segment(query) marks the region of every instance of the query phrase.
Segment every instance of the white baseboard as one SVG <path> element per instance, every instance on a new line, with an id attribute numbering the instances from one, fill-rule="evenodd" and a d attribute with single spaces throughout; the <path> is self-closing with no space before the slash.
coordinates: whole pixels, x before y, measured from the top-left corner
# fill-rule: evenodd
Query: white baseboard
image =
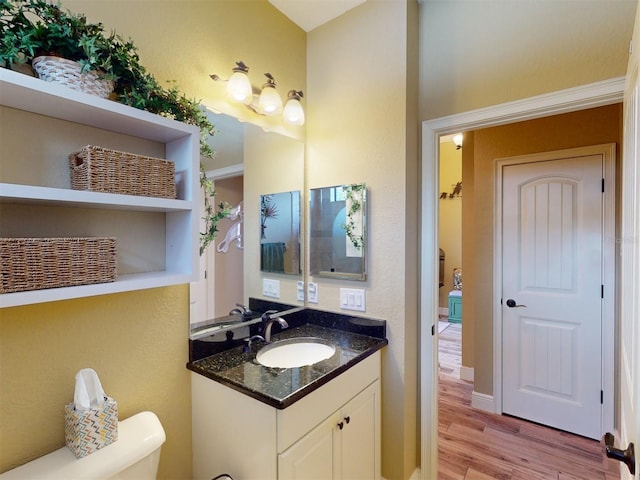
<path id="1" fill-rule="evenodd" d="M 472 407 L 477 409 L 491 413 L 495 413 L 494 399 L 492 395 L 485 394 L 479 393 L 474 390 L 472 393 L 471 404 Z"/>
<path id="2" fill-rule="evenodd" d="M 473 382 L 474 380 L 474 369 L 473 367 L 469 367 L 462 365 L 460 369 L 460 378 L 465 381 Z"/>

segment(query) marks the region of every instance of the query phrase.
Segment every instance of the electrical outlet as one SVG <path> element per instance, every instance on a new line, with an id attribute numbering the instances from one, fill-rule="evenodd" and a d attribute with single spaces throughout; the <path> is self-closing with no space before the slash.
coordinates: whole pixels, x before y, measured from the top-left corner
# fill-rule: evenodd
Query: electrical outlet
<path id="1" fill-rule="evenodd" d="M 263 295 L 269 297 L 276 298 L 280 298 L 280 281 L 272 279 L 263 279 Z"/>
<path id="2" fill-rule="evenodd" d="M 305 298 L 305 294 L 304 289 L 305 285 L 304 281 L 297 281 L 296 286 L 296 290 L 297 300 L 303 302 Z"/>
<path id="3" fill-rule="evenodd" d="M 309 282 L 308 284 L 307 291 L 307 299 L 309 303 L 312 303 L 317 304 L 318 302 L 318 287 L 317 283 L 313 282 Z"/>
<path id="4" fill-rule="evenodd" d="M 346 310 L 365 311 L 365 289 L 360 289 L 340 288 L 340 308 Z"/>

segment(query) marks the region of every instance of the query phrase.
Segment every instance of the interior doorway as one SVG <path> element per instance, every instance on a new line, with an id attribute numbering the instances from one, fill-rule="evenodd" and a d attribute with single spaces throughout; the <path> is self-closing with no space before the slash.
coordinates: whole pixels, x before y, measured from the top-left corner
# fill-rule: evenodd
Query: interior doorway
<path id="1" fill-rule="evenodd" d="M 462 134 L 440 136 L 439 177 L 439 195 L 438 199 L 439 221 L 438 229 L 439 261 L 438 328 L 439 340 L 439 370 L 441 374 L 454 376 L 460 378 L 462 351 L 462 197 Z M 457 334 L 443 339 L 443 332 L 450 327 L 455 327 Z"/>
<path id="2" fill-rule="evenodd" d="M 437 200 L 439 196 L 437 180 L 439 176 L 439 136 L 444 135 L 494 126 L 511 124 L 522 120 L 533 119 L 621 102 L 624 83 L 623 77 L 594 84 L 488 108 L 424 122 L 422 130 L 422 237 L 421 276 L 424 285 L 421 291 L 421 383 L 421 454 L 422 474 L 424 478 L 437 478 L 438 425 L 437 394 L 438 389 L 436 320 L 438 309 L 438 217 Z M 499 300 L 492 308 L 499 308 Z M 492 405 L 493 399 L 486 399 Z"/>

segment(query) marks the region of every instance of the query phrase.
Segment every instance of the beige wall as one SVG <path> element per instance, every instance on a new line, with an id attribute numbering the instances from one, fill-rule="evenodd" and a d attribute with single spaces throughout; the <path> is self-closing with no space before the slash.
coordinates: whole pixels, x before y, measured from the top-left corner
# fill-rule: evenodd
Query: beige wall
<path id="1" fill-rule="evenodd" d="M 307 189 L 339 184 L 365 182 L 368 189 L 367 246 L 368 264 L 367 281 L 359 283 L 313 277 L 318 284 L 319 308 L 339 312 L 339 287 L 365 288 L 366 292 L 366 315 L 387 320 L 389 345 L 383 352 L 382 411 L 382 427 L 383 477 L 390 479 L 408 479 L 416 465 L 417 385 L 417 152 L 417 132 L 416 97 L 415 26 L 412 22 L 417 19 L 415 2 L 397 1 L 369 1 L 308 34 L 308 98 L 307 153 L 305 175 Z"/>
<path id="2" fill-rule="evenodd" d="M 580 2 L 552 1 L 507 2 L 499 0 L 470 1 L 466 0 L 425 0 L 421 4 L 420 119 L 427 120 L 604 80 L 624 75 L 626 71 L 628 52 L 637 2 L 633 0 Z"/>
<path id="3" fill-rule="evenodd" d="M 473 261 L 472 273 L 464 278 L 465 291 L 473 291 L 473 309 L 464 311 L 464 323 L 473 323 L 475 331 L 474 346 L 475 353 L 473 362 L 475 378 L 474 391 L 491 395 L 493 391 L 493 273 L 494 189 L 495 159 L 582 146 L 615 142 L 618 146 L 618 159 L 620 154 L 622 108 L 621 104 L 614 105 L 503 126 L 483 129 L 475 131 L 473 137 L 474 170 L 473 175 L 473 197 L 469 199 L 469 191 L 465 189 L 465 204 L 470 200 L 474 205 L 473 228 L 473 238 L 463 237 L 463 250 Z M 465 310 L 470 299 L 463 297 Z M 463 170 L 463 177 L 467 183 L 468 172 Z M 470 146 L 465 143 L 464 150 Z"/>
<path id="4" fill-rule="evenodd" d="M 98 374 L 106 393 L 118 401 L 119 417 L 123 419 L 141 411 L 150 410 L 157 414 L 167 434 L 160 466 L 161 478 L 189 478 L 191 470 L 190 384 L 185 365 L 188 358 L 188 287 L 179 286 L 12 308 L 0 310 L 0 364 L 2 368 L 0 389 L 0 471 L 4 471 L 64 446 L 64 405 L 73 401 L 75 375 L 81 368 L 93 368 Z"/>
<path id="5" fill-rule="evenodd" d="M 474 227 L 475 211 L 475 204 L 473 200 L 475 196 L 474 177 L 474 132 L 465 132 L 463 141 L 462 154 L 462 166 L 463 194 L 466 201 L 462 201 L 462 226 L 461 230 L 462 260 L 464 267 L 463 285 L 470 279 L 475 278 L 475 266 L 476 258 L 473 250 L 466 246 L 475 244 L 475 235 L 476 231 Z M 462 365 L 473 369 L 475 354 L 475 299 L 478 293 L 472 288 L 466 288 L 462 299 L 463 311 L 462 334 Z"/>
<path id="6" fill-rule="evenodd" d="M 0 310 L 0 399 L 0 471 L 4 471 L 64 445 L 62 407 L 72 399 L 74 375 L 82 367 L 93 367 L 99 374 L 106 391 L 119 401 L 121 419 L 142 410 L 149 409 L 158 413 L 167 434 L 160 465 L 159 478 L 191 478 L 191 406 L 189 377 L 185 366 L 188 356 L 189 295 L 187 286 L 170 287 Z M 262 82 L 262 73 L 269 71 L 276 77 L 281 94 L 291 88 L 304 89 L 306 84 L 306 34 L 264 0 L 242 1 L 123 1 L 64 0 L 62 7 L 87 14 L 90 21 L 104 23 L 108 31 L 114 29 L 125 38 L 131 37 L 140 50 L 142 63 L 161 81 L 174 80 L 187 95 L 254 123 L 262 123 L 246 109 L 233 109 L 219 92 L 223 88 L 209 79 L 210 72 L 228 77 L 236 60 L 242 60 L 251 67 L 250 76 L 256 84 Z M 284 132 L 297 137 L 304 136 L 304 128 Z"/>
<path id="7" fill-rule="evenodd" d="M 462 261 L 462 206 L 463 200 L 460 195 L 450 199 L 449 195 L 458 181 L 462 181 L 462 150 L 456 148 L 452 141 L 440 143 L 440 194 L 447 193 L 446 198 L 439 198 L 439 247 L 445 250 L 444 286 L 439 289 L 439 307 L 448 309 L 448 294 L 453 288 L 453 268 L 463 268 Z"/>

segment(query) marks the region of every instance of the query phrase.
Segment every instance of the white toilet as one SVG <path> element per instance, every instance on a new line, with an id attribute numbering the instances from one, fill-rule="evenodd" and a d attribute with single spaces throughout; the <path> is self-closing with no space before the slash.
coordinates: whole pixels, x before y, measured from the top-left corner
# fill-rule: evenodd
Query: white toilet
<path id="1" fill-rule="evenodd" d="M 156 479 L 161 447 L 166 439 L 164 430 L 157 416 L 151 412 L 142 412 L 118 423 L 118 441 L 78 460 L 67 446 L 0 475 L 0 480 L 29 479 L 73 480 L 80 479 L 146 480 Z"/>

